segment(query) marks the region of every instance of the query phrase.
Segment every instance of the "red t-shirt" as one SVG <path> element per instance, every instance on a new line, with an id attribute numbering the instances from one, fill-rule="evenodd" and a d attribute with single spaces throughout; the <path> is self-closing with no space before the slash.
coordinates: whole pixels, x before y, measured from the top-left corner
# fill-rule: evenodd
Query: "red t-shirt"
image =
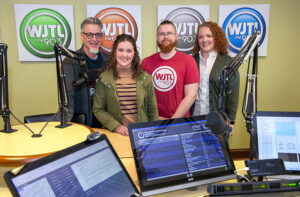
<path id="1" fill-rule="evenodd" d="M 142 63 L 142 68 L 148 72 L 153 78 L 153 83 L 157 100 L 159 115 L 170 119 L 177 109 L 178 106 L 184 97 L 184 85 L 196 83 L 199 83 L 199 75 L 196 63 L 193 57 L 182 52 L 176 51 L 176 54 L 171 58 L 167 60 L 162 59 L 158 53 L 152 55 L 144 59 Z M 185 115 L 189 117 L 189 112 Z"/>

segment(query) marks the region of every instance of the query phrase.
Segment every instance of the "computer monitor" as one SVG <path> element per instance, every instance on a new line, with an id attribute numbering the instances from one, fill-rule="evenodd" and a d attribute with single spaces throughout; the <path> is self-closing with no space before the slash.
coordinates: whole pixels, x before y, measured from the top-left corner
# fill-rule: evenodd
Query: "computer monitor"
<path id="1" fill-rule="evenodd" d="M 300 112 L 290 112 L 268 111 L 258 111 L 254 119 L 254 128 L 257 134 L 258 159 L 262 159 L 281 158 L 284 162 L 286 170 L 286 174 L 291 176 L 275 176 L 281 178 L 300 178 L 300 138 Z"/>
<path id="2" fill-rule="evenodd" d="M 14 172 L 10 171 L 6 172 L 4 178 L 13 196 L 29 197 L 34 196 L 96 196 L 125 197 L 140 196 L 139 192 L 113 148 L 109 141 L 105 135 L 103 135 L 93 140 L 88 140 L 65 149 L 25 165 L 19 172 Z M 90 136 L 98 133 L 94 132 Z"/>
<path id="3" fill-rule="evenodd" d="M 141 193 L 145 196 L 172 191 L 195 186 L 202 185 L 229 179 L 235 178 L 234 172 L 235 167 L 226 141 L 220 142 L 218 138 L 214 135 L 210 129 L 205 126 L 205 122 L 206 116 L 196 116 L 192 117 L 166 120 L 133 124 L 129 125 L 129 133 L 140 185 Z"/>

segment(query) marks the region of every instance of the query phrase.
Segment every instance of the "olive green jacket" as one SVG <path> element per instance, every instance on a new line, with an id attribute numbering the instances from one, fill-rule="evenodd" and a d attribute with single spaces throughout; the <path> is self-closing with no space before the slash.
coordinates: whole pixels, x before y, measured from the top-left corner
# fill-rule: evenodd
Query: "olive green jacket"
<path id="1" fill-rule="evenodd" d="M 222 71 L 224 67 L 229 65 L 232 60 L 232 58 L 227 55 L 221 54 L 216 58 L 216 59 L 212 69 L 210 73 L 209 80 L 209 97 L 210 111 L 218 111 L 218 102 L 220 83 L 220 76 Z M 236 116 L 239 98 L 239 92 L 240 78 L 239 73 L 240 72 L 236 71 L 236 77 L 233 76 L 229 81 L 228 85 L 228 89 L 231 89 L 232 91 L 230 94 L 225 97 L 224 104 L 224 108 L 223 110 L 228 116 L 231 120 L 235 120 Z M 198 56 L 194 56 L 194 58 L 196 62 L 198 67 L 198 71 L 200 72 L 199 65 L 199 54 Z M 193 111 L 193 107 L 191 110 Z"/>
<path id="2" fill-rule="evenodd" d="M 108 69 L 100 75 L 97 82 L 94 100 L 93 109 L 94 114 L 104 127 L 112 131 L 119 126 L 122 125 L 122 117 L 121 113 L 119 100 L 117 92 L 116 85 L 112 69 Z M 152 77 L 143 70 L 142 73 L 137 79 L 136 86 L 137 84 L 137 122 L 145 122 L 158 120 L 158 115 L 157 104 L 154 90 L 152 82 Z"/>

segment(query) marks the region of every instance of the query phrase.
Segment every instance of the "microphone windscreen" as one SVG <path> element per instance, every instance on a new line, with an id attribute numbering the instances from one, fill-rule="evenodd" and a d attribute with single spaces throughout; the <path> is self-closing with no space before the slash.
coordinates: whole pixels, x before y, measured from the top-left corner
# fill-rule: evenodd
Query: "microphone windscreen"
<path id="1" fill-rule="evenodd" d="M 215 111 L 211 112 L 206 116 L 206 126 L 211 129 L 213 133 L 217 135 L 218 134 L 223 134 L 225 130 L 226 126 L 226 122 L 222 115 L 218 112 Z"/>

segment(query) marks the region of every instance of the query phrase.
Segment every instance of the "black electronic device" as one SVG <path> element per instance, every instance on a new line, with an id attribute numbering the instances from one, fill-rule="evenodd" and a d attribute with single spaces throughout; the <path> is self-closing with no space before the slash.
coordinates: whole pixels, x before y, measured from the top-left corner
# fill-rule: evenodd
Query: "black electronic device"
<path id="1" fill-rule="evenodd" d="M 8 187 L 14 196 L 64 196 L 105 196 L 122 197 L 139 197 L 139 192 L 113 148 L 106 136 L 95 132 L 88 136 L 86 141 L 80 143 L 50 155 L 25 165 L 19 172 L 13 171 L 6 172 L 4 177 Z"/>
<path id="2" fill-rule="evenodd" d="M 268 176 L 275 175 L 281 175 L 285 174 L 285 167 L 282 159 L 276 158 L 278 159 L 273 159 L 255 160 L 245 160 L 245 166 L 249 168 L 248 172 L 247 170 L 249 176 L 252 177 Z"/>
<path id="3" fill-rule="evenodd" d="M 222 196 L 227 195 L 248 194 L 262 193 L 279 192 L 284 192 L 299 191 L 300 189 L 300 179 L 296 179 L 298 180 L 287 180 L 265 181 L 252 182 L 242 183 L 220 184 L 213 184 L 208 186 L 207 191 L 210 195 L 211 196 Z"/>
<path id="4" fill-rule="evenodd" d="M 147 196 L 207 184 L 236 178 L 234 165 L 227 142 L 221 143 L 214 133 L 206 126 L 206 116 L 195 116 L 183 118 L 173 119 L 132 124 L 128 126 L 131 143 L 142 195 Z"/>

